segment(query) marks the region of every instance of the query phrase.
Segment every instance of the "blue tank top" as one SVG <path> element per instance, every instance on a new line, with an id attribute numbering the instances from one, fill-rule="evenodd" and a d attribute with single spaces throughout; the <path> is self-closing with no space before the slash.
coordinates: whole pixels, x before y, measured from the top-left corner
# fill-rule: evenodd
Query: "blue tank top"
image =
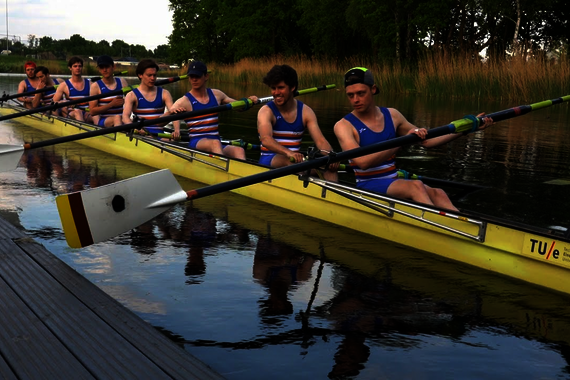
<path id="1" fill-rule="evenodd" d="M 115 89 L 111 90 L 107 86 L 101 79 L 96 82 L 100 89 L 101 94 L 104 94 L 113 91 L 122 89 L 122 84 L 120 78 L 114 78 L 116 85 Z M 99 115 L 102 117 L 114 116 L 120 114 L 122 114 L 123 108 L 122 106 L 118 107 L 114 107 L 107 110 L 105 114 Z M 110 103 L 113 99 L 118 98 L 123 98 L 123 93 L 118 95 L 113 95 L 99 99 L 99 105 L 105 105 Z"/>
<path id="2" fill-rule="evenodd" d="M 29 92 L 37 90 L 36 89 L 36 88 L 32 86 L 32 85 L 28 78 L 25 78 L 26 88 L 25 92 Z"/>
<path id="3" fill-rule="evenodd" d="M 305 127 L 303 123 L 302 113 L 304 104 L 300 101 L 296 99 L 297 105 L 297 115 L 295 120 L 291 123 L 287 122 L 282 115 L 273 101 L 269 102 L 267 105 L 271 110 L 276 118 L 276 122 L 273 126 L 273 139 L 281 145 L 292 151 L 299 151 L 300 149 L 302 138 L 305 131 Z M 275 154 L 262 145 L 261 146 L 261 156 Z"/>
<path id="4" fill-rule="evenodd" d="M 380 132 L 375 132 L 371 130 L 359 119 L 355 115 L 351 113 L 345 116 L 344 119 L 350 122 L 356 130 L 360 138 L 360 146 L 363 147 L 376 143 L 389 140 L 396 137 L 396 133 L 392 118 L 388 109 L 383 107 L 379 107 L 384 117 L 384 129 Z M 379 165 L 363 170 L 359 168 L 351 162 L 354 170 L 357 183 L 376 179 L 397 178 L 397 170 L 395 164 L 395 155 Z"/>
<path id="5" fill-rule="evenodd" d="M 219 121 L 217 112 L 209 114 L 185 119 L 188 129 L 190 139 L 208 136 L 219 136 L 218 125 Z M 189 92 L 184 95 L 188 98 L 192 105 L 192 110 L 199 110 L 219 106 L 218 102 L 211 89 L 207 87 L 207 92 L 209 99 L 208 103 L 204 104 L 200 102 Z"/>
<path id="6" fill-rule="evenodd" d="M 165 107 L 163 97 L 163 90 L 161 87 L 157 87 L 157 91 L 155 99 L 151 102 L 148 101 L 138 89 L 134 89 L 133 91 L 137 98 L 137 105 L 133 112 L 136 116 L 142 119 L 155 119 L 161 116 L 164 112 Z"/>
<path id="7" fill-rule="evenodd" d="M 68 87 L 69 93 L 69 100 L 75 100 L 90 96 L 90 80 L 84 77 L 84 83 L 83 90 L 78 90 L 74 87 L 69 79 L 65 80 Z M 88 106 L 88 102 L 84 103 L 76 104 L 75 107 L 85 110 Z"/>

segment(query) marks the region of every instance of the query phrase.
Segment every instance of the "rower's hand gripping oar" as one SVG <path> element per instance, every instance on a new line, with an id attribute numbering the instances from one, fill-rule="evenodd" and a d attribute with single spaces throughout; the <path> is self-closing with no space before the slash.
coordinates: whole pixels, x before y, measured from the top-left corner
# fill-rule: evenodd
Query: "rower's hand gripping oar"
<path id="1" fill-rule="evenodd" d="M 274 99 L 272 96 L 264 98 L 259 98 L 255 104 L 251 99 L 245 98 L 237 101 L 214 107 L 204 109 L 178 113 L 154 119 L 142 120 L 133 123 L 107 128 L 103 128 L 88 132 L 71 135 L 33 143 L 27 143 L 22 146 L 6 145 L 0 145 L 0 172 L 5 171 L 15 170 L 19 162 L 16 151 L 20 151 L 20 156 L 26 150 L 68 142 L 124 131 L 135 129 L 140 129 L 146 126 L 170 122 L 176 120 L 184 119 L 212 113 L 217 113 L 234 109 L 248 108 L 257 105 L 266 103 Z M 296 91 L 295 95 L 300 95 L 335 88 L 334 84 Z M 159 81 L 163 84 L 181 79 L 187 75 L 166 79 Z M 115 91 L 100 95 L 95 95 L 99 98 L 107 96 Z M 81 98 L 73 103 L 85 102 L 87 98 Z M 36 110 L 31 110 L 30 114 Z"/>
<path id="2" fill-rule="evenodd" d="M 138 85 L 134 85 L 111 91 L 104 93 L 73 100 L 63 102 L 53 103 L 46 106 L 34 108 L 23 112 L 6 115 L 0 117 L 0 121 L 7 120 L 36 113 L 51 111 L 57 109 L 94 100 L 101 99 L 109 96 L 116 95 L 125 94 L 139 87 Z M 187 75 L 183 75 L 159 80 L 155 82 L 155 86 L 160 86 L 178 81 L 187 77 Z"/>
<path id="3" fill-rule="evenodd" d="M 42 88 L 27 92 L 19 93 L 10 95 L 4 94 L 0 98 L 0 102 L 2 102 L 17 98 L 24 97 L 41 93 L 48 91 L 55 90 L 59 87 L 59 83 L 55 85 Z M 123 75 L 128 73 L 128 71 L 122 71 L 114 74 L 116 76 Z M 98 80 L 102 77 L 94 77 L 90 78 L 91 83 Z"/>
<path id="4" fill-rule="evenodd" d="M 253 175 L 189 191 L 183 190 L 172 173 L 166 169 L 89 190 L 58 196 L 56 200 L 67 242 L 70 247 L 79 248 L 103 241 L 130 230 L 157 216 L 177 203 L 200 198 L 302 172 L 334 162 L 352 159 L 357 157 L 422 141 L 415 133 L 386 141 L 322 157 L 285 167 L 269 170 Z M 482 118 L 468 117 L 428 131 L 426 140 L 452 133 L 460 133 L 473 131 L 483 123 Z M 522 115 L 526 113 L 570 100 L 569 95 L 561 98 L 509 109 L 486 115 L 498 121 Z"/>

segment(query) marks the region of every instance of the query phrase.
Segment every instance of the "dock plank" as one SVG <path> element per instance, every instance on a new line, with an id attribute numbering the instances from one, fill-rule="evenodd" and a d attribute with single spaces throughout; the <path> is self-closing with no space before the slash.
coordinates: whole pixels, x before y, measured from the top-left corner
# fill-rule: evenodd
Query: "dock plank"
<path id="1" fill-rule="evenodd" d="M 10 326 L 5 329 L 0 328 L 0 359 L 0 373 L 13 371 L 18 378 L 94 378 L 171 379 L 223 379 L 222 376 L 184 350 L 56 257 L 35 241 L 0 218 L 0 300 L 13 306 L 0 312 L 0 326 Z M 77 370 L 70 369 L 72 376 L 61 372 L 61 367 L 70 366 L 70 362 L 81 368 Z M 18 342 L 17 336 L 26 336 L 28 341 Z M 51 372 L 50 365 L 58 369 L 57 376 Z M 43 369 L 46 374 L 38 373 L 39 369 Z"/>
<path id="2" fill-rule="evenodd" d="M 65 378 L 90 379 L 94 378 L 76 359 L 73 355 L 27 307 L 24 303 L 2 278 L 0 278 L 0 299 L 2 303 L 0 310 L 0 320 L 2 324 L 0 331 L 0 340 L 2 344 L 0 348 L 0 354 L 12 365 L 7 368 L 21 379 L 42 379 Z M 61 360 L 70 363 L 66 366 L 60 367 Z"/>
<path id="3" fill-rule="evenodd" d="M 135 314 L 124 307 L 103 291 L 89 292 L 89 296 L 82 301 L 125 338 L 141 349 L 144 354 L 161 365 L 163 369 L 175 378 L 188 379 L 224 379 L 221 375 L 217 374 L 208 366 L 194 358 L 188 353 L 173 343 L 165 336 Z M 70 292 L 80 294 L 89 291 L 94 285 L 75 271 L 66 270 L 67 265 L 52 255 L 46 255 L 42 254 L 44 247 L 30 240 L 24 240 L 17 242 L 29 255 L 40 262 L 44 268 L 59 279 L 63 285 L 67 287 Z"/>

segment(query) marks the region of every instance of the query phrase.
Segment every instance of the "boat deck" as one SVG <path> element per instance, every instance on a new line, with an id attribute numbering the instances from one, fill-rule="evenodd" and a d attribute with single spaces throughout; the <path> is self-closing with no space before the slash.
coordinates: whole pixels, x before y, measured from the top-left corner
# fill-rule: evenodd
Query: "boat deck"
<path id="1" fill-rule="evenodd" d="M 5 379 L 162 379 L 223 379 L 221 375 L 214 371 L 97 287 L 32 239 L 28 237 L 5 220 L 0 218 L 0 317 L 0 378 Z"/>

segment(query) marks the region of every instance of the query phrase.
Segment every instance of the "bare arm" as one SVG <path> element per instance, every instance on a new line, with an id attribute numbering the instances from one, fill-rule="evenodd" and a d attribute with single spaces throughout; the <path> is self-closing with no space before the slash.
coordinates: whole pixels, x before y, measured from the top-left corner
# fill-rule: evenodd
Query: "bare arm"
<path id="1" fill-rule="evenodd" d="M 431 139 L 425 140 L 428 132 L 426 128 L 418 128 L 405 119 L 405 117 L 398 111 L 394 109 L 390 109 L 396 130 L 397 135 L 401 136 L 409 134 L 417 134 L 423 141 L 419 143 L 421 145 L 426 148 L 431 148 L 439 146 L 455 140 L 464 135 L 457 133 L 453 133 Z M 484 118 L 484 124 L 478 127 L 478 130 L 483 130 L 494 123 L 491 118 Z M 477 115 L 478 118 L 485 114 L 483 113 Z"/>
<path id="2" fill-rule="evenodd" d="M 217 89 L 212 89 L 212 91 L 217 100 L 219 105 L 227 104 L 236 101 L 236 100 L 230 97 L 223 92 Z"/>
<path id="3" fill-rule="evenodd" d="M 125 97 L 122 116 L 122 120 L 124 124 L 129 124 L 132 122 L 130 117 L 133 110 L 134 109 L 136 109 L 137 105 L 137 99 L 133 92 L 129 92 Z"/>
<path id="4" fill-rule="evenodd" d="M 66 82 L 61 82 L 58 86 L 53 98 L 53 102 L 55 103 L 61 101 L 64 97 L 69 98 L 69 92 L 68 87 Z"/>
<path id="5" fill-rule="evenodd" d="M 163 90 L 163 98 L 165 105 L 168 110 L 164 115 L 164 117 L 167 113 L 170 114 L 171 109 L 173 114 L 175 111 L 174 103 L 171 95 L 169 91 L 165 90 Z M 180 137 L 180 120 L 176 120 L 172 122 L 174 127 L 174 132 L 172 133 L 172 137 L 176 139 Z"/>

